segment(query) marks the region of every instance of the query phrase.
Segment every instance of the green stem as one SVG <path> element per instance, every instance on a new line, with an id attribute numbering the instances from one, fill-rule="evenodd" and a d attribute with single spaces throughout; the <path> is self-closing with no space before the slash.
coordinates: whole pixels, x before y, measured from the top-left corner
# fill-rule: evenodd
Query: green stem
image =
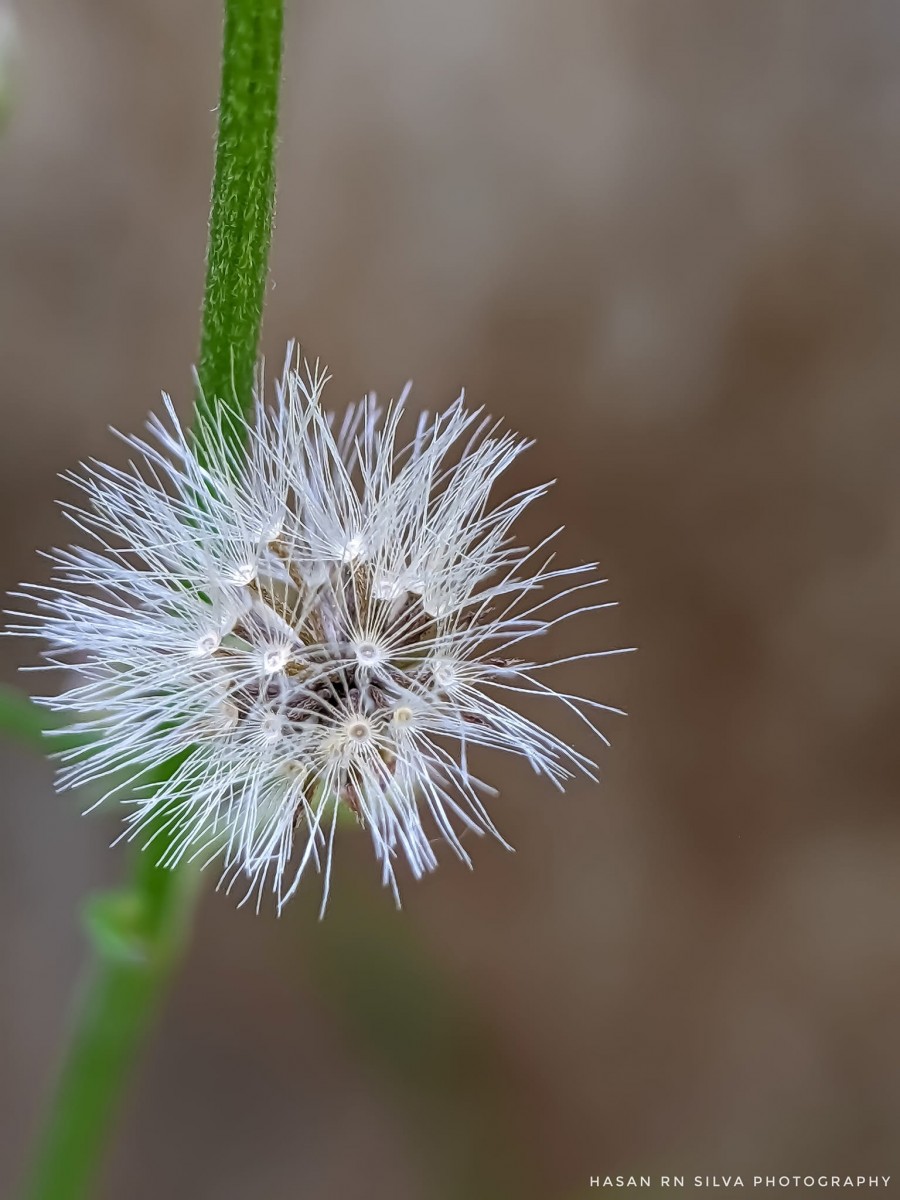
<path id="1" fill-rule="evenodd" d="M 24 1194 L 27 1200 L 81 1200 L 88 1196 L 121 1101 L 134 1057 L 184 948 L 198 891 L 197 871 L 188 865 L 169 870 L 156 866 L 167 848 L 163 829 L 149 852 L 135 855 L 131 878 L 124 890 L 95 897 L 87 906 L 86 921 L 96 957 L 85 983 L 61 1074 Z M 203 314 L 195 436 L 201 455 L 208 421 L 227 427 L 236 446 L 240 440 L 240 416 L 251 404 L 273 217 L 275 180 L 274 159 L 282 44 L 283 0 L 226 0 L 219 113 Z M 10 712 L 21 719 L 21 732 L 37 740 L 39 735 L 34 713 L 9 703 Z"/>
<path id="2" fill-rule="evenodd" d="M 97 955 L 76 1006 L 73 1028 L 46 1129 L 26 1195 L 37 1200 L 72 1200 L 88 1196 L 118 1111 L 137 1048 L 154 1017 L 162 995 L 178 961 L 187 936 L 197 888 L 197 871 L 160 871 L 147 854 L 138 863 L 131 885 L 121 892 L 95 896 L 85 914 Z"/>
<path id="3" fill-rule="evenodd" d="M 0 731 L 3 735 L 46 752 L 54 748 L 48 734 L 58 726 L 51 713 L 37 704 L 16 688 L 6 685 L 0 685 Z"/>
<path id="4" fill-rule="evenodd" d="M 275 195 L 275 151 L 283 21 L 282 0 L 226 0 L 217 153 L 212 196 L 200 359 L 197 416 L 226 418 L 237 441 L 243 443 L 241 417 L 250 409 L 267 273 Z"/>

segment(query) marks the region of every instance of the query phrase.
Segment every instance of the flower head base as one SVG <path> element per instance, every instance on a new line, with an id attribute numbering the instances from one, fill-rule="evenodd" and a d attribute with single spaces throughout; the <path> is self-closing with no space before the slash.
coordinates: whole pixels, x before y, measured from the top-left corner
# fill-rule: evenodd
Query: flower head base
<path id="1" fill-rule="evenodd" d="M 49 641 L 48 662 L 77 676 L 73 687 L 44 702 L 95 736 L 88 749 L 63 752 L 59 783 L 66 788 L 108 780 L 106 793 L 128 803 L 126 836 L 151 838 L 166 829 L 165 866 L 186 858 L 223 861 L 227 885 L 243 879 L 246 898 L 271 890 L 280 909 L 310 863 L 324 872 L 327 897 L 338 813 L 347 810 L 368 830 L 385 880 L 397 896 L 395 862 L 402 856 L 417 878 L 437 865 L 430 828 L 468 864 L 465 833 L 497 833 L 482 800 L 490 790 L 469 769 L 470 748 L 487 747 L 520 756 L 560 789 L 575 772 L 593 773 L 591 760 L 506 703 L 522 693 L 558 699 L 600 737 L 588 713 L 607 706 L 554 691 L 538 675 L 546 665 L 512 658 L 524 642 L 574 614 L 605 606 L 565 602 L 599 583 L 593 565 L 556 569 L 546 540 L 533 551 L 512 542 L 513 523 L 546 485 L 490 505 L 494 482 L 528 445 L 457 401 L 440 416 L 421 416 L 410 439 L 400 437 L 406 394 L 382 410 L 370 396 L 335 424 L 320 405 L 324 374 L 300 371 L 288 361 L 271 409 L 258 398 L 245 453 L 237 454 L 224 428 L 205 420 L 196 441 L 184 433 L 166 396 L 166 420 L 150 419 L 150 439 L 126 438 L 141 463 L 125 471 L 93 463 L 71 478 L 87 501 L 67 513 L 92 545 L 54 552 L 55 583 L 27 589 L 38 605 L 14 630 Z M 175 759 L 163 783 L 149 787 L 148 774 Z"/>

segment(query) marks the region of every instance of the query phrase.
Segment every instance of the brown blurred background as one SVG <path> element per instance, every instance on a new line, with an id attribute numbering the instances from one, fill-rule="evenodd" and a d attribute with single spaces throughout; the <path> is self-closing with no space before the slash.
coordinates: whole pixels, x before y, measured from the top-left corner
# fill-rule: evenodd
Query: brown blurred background
<path id="1" fill-rule="evenodd" d="M 900 1173 L 900 814 L 900 337 L 900 6 L 888 0 L 565 0 L 289 0 L 279 204 L 264 348 L 278 362 L 289 335 L 332 365 L 334 405 L 372 388 L 391 395 L 411 376 L 420 405 L 444 405 L 460 390 L 539 442 L 519 480 L 560 479 L 535 528 L 566 521 L 569 559 L 598 558 L 622 606 L 558 637 L 559 650 L 638 644 L 639 654 L 571 669 L 565 683 L 630 710 L 609 724 L 602 785 L 578 784 L 563 798 L 514 767 L 494 766 L 504 789 L 493 811 L 518 853 L 479 843 L 473 876 L 450 860 L 425 884 L 406 883 L 401 916 L 381 889 L 364 839 L 343 837 L 330 917 L 318 926 L 316 879 L 280 922 L 207 899 L 191 953 L 131 1093 L 102 1194 L 109 1199 L 576 1200 L 597 1173 Z M 34 549 L 64 539 L 55 474 L 85 455 L 120 455 L 105 425 L 136 429 L 165 386 L 187 412 L 197 334 L 217 76 L 218 0 L 19 0 L 21 50 L 17 104 L 0 142 L 3 588 L 42 574 Z M 54 798 L 46 765 L 4 744 L 0 884 L 3 969 L 0 1191 L 8 1195 L 50 1084 L 84 950 L 76 909 L 87 890 L 121 873 L 110 820 L 81 820 L 75 800 Z M 6 679 L 32 648 L 2 644 Z"/>

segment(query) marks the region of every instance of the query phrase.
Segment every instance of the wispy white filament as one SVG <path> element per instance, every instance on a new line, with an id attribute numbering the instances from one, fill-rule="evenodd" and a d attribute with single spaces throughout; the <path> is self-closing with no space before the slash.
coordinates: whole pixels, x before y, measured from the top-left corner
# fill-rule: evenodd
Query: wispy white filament
<path id="1" fill-rule="evenodd" d="M 400 435 L 406 395 L 381 410 L 370 396 L 335 423 L 320 407 L 325 374 L 300 370 L 288 361 L 271 408 L 259 396 L 244 452 L 235 452 L 224 430 L 207 421 L 200 430 L 201 456 L 165 396 L 166 419 L 151 418 L 148 438 L 126 438 L 136 458 L 127 471 L 91 462 L 70 478 L 85 498 L 66 512 L 89 544 L 53 552 L 54 583 L 26 588 L 37 608 L 12 628 L 48 641 L 47 660 L 67 673 L 68 690 L 43 702 L 94 737 L 88 749 L 63 752 L 59 784 L 71 788 L 107 780 L 105 795 L 127 803 L 126 835 L 165 845 L 165 866 L 187 858 L 222 862 L 227 885 L 243 879 L 244 898 L 271 891 L 280 909 L 310 864 L 324 873 L 327 899 L 337 818 L 342 807 L 367 828 L 386 883 L 397 893 L 395 862 L 402 856 L 416 877 L 438 865 L 433 844 L 442 837 L 467 865 L 466 832 L 498 834 L 483 803 L 491 791 L 469 768 L 470 748 L 485 747 L 521 757 L 560 789 L 576 771 L 592 775 L 592 761 L 512 706 L 521 694 L 555 698 L 601 738 L 590 714 L 605 705 L 551 689 L 538 673 L 549 665 L 521 659 L 525 643 L 572 615 L 605 606 L 588 599 L 597 580 L 594 564 L 559 569 L 548 546 L 555 534 L 532 550 L 515 545 L 512 526 L 546 484 L 491 504 L 495 481 L 528 445 L 458 400 L 439 416 L 419 418 L 412 437 Z M 180 763 L 160 785 L 147 785 L 148 774 L 177 756 Z"/>

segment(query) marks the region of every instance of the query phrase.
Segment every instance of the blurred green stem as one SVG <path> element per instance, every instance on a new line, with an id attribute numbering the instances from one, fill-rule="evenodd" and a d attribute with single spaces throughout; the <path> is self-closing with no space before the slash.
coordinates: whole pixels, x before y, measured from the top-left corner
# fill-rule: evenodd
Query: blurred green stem
<path id="1" fill-rule="evenodd" d="M 29 745 L 46 753 L 88 745 L 91 739 L 89 734 L 68 731 L 55 715 L 39 705 L 17 688 L 0 684 L 0 734 L 24 745 Z"/>
<path id="2" fill-rule="evenodd" d="M 118 1112 L 133 1059 L 184 947 L 198 890 L 197 871 L 186 865 L 170 871 L 155 865 L 166 853 L 164 830 L 150 852 L 134 855 L 131 879 L 123 890 L 94 897 L 88 904 L 85 920 L 96 957 L 85 983 L 57 1088 L 24 1194 L 27 1200 L 82 1200 L 93 1192 L 92 1183 Z M 197 414 L 225 424 L 236 443 L 240 436 L 240 415 L 250 407 L 266 280 L 275 190 L 274 156 L 282 46 L 283 0 L 225 0 L 220 100 L 202 327 Z M 8 693 L 0 697 L 9 720 L 1 723 L 29 740 L 39 740 L 42 726 L 35 712 Z M 203 424 L 196 431 L 199 452 L 203 454 Z"/>
<path id="3" fill-rule="evenodd" d="M 74 1013 L 74 1024 L 50 1114 L 25 1196 L 39 1200 L 72 1200 L 92 1195 L 92 1183 L 117 1115 L 134 1056 L 185 943 L 197 887 L 197 871 L 161 871 L 147 854 L 136 859 L 134 877 L 126 890 L 94 896 L 85 913 L 96 955 Z"/>
<path id="4" fill-rule="evenodd" d="M 57 726 L 52 714 L 38 705 L 16 688 L 0 684 L 0 732 L 22 743 L 46 751 L 55 749 L 47 734 Z"/>

